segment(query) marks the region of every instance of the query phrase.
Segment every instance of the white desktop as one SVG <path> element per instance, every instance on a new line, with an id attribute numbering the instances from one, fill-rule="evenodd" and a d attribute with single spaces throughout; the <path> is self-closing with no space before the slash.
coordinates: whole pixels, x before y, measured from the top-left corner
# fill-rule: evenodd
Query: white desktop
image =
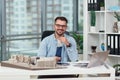
<path id="1" fill-rule="evenodd" d="M 85 68 L 73 66 L 73 63 L 72 63 L 68 66 L 66 67 L 68 68 L 55 69 L 39 70 L 32 70 L 18 69 L 14 68 L 6 67 L 1 66 L 0 69 L 0 80 L 33 80 L 29 77 L 32 75 L 58 75 L 73 74 L 79 74 L 84 76 L 85 77 L 73 78 L 59 78 L 59 80 L 111 80 L 115 80 L 115 70 L 110 66 L 106 64 L 100 66 L 89 68 Z M 86 75 L 90 75 L 88 74 L 109 74 L 109 76 L 103 77 L 99 76 L 101 77 L 89 77 Z M 55 79 L 51 79 L 51 80 L 58 80 L 56 77 Z M 50 80 L 50 79 L 46 79 L 44 80 Z M 43 79 L 39 79 L 39 80 L 43 80 Z M 83 60 L 82 62 L 84 62 Z"/>
<path id="2" fill-rule="evenodd" d="M 19 65 L 19 60 L 17 57 L 18 61 L 16 61 L 12 60 L 15 64 L 9 65 L 3 65 L 5 64 L 9 64 L 9 61 L 8 62 L 8 63 L 7 63 L 3 61 L 4 62 L 0 64 L 3 66 L 0 66 L 0 80 L 29 80 L 32 78 L 29 76 L 36 75 L 71 75 L 76 74 L 74 75 L 78 74 L 83 76 L 82 77 L 74 78 L 58 78 L 46 79 L 44 78 L 46 80 L 59 80 L 57 79 L 62 80 L 115 80 L 115 69 L 107 64 L 106 65 L 105 61 L 108 55 L 109 51 L 105 51 L 107 52 L 98 52 L 95 54 L 93 54 L 90 60 L 91 61 L 85 61 L 71 62 L 59 64 L 58 63 L 55 69 L 55 65 L 53 68 L 50 68 L 49 69 L 45 67 L 44 69 L 40 68 L 32 67 L 34 68 L 23 68 L 27 66 L 21 67 L 23 66 L 17 65 L 18 63 Z M 100 75 L 96 77 L 90 77 L 87 75 Z M 30 57 L 28 59 L 26 58 L 28 62 Z M 45 64 L 46 59 L 43 60 L 45 60 L 44 62 Z M 14 56 L 15 60 L 17 59 Z M 12 68 L 14 67 L 13 66 L 18 66 L 16 67 Z M 103 76 L 103 75 L 107 75 L 108 76 Z M 43 80 L 43 78 L 41 79 L 38 80 Z M 10 64 L 11 64 L 11 59 L 10 61 Z M 23 60 L 22 62 L 24 62 Z M 51 65 L 49 66 L 51 67 Z M 20 58 L 21 60 L 21 57 Z M 99 58 L 100 57 L 102 58 Z M 51 58 L 50 59 L 51 61 Z"/>

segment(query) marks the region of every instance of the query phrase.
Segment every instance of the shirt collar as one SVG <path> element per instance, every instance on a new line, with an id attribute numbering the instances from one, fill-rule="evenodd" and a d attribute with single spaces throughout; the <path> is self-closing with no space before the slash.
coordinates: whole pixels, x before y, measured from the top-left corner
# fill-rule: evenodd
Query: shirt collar
<path id="1" fill-rule="evenodd" d="M 54 34 L 52 34 L 52 35 L 55 41 L 56 40 L 57 42 L 57 39 L 56 39 Z M 67 37 L 66 33 L 65 35 L 64 33 L 64 37 Z"/>

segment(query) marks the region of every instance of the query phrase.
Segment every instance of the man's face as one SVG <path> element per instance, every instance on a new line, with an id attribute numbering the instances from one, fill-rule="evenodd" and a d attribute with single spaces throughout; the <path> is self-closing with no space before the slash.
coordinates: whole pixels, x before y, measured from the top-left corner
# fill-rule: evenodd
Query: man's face
<path id="1" fill-rule="evenodd" d="M 66 30 L 67 29 L 67 25 L 66 21 L 59 20 L 58 19 L 54 25 L 54 28 L 57 35 L 62 36 Z"/>

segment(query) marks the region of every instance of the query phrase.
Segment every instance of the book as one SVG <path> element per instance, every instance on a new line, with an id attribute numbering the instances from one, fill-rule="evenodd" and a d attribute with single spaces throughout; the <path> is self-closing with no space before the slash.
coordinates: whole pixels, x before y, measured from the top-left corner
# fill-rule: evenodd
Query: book
<path id="1" fill-rule="evenodd" d="M 120 35 L 116 34 L 108 34 L 107 37 L 107 50 L 110 50 L 110 54 L 116 55 L 120 55 Z"/>

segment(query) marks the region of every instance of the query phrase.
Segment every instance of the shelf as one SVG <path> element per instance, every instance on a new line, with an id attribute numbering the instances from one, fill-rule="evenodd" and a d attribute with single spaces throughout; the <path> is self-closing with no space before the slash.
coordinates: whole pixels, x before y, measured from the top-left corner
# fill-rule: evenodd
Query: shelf
<path id="1" fill-rule="evenodd" d="M 117 11 L 113 10 L 114 11 L 110 10 L 107 10 L 105 11 L 109 13 L 113 12 L 111 13 L 116 12 L 120 12 L 120 10 L 115 10 Z"/>
<path id="2" fill-rule="evenodd" d="M 120 55 L 114 55 L 110 54 L 107 56 L 112 57 L 116 57 L 120 58 Z"/>
<path id="3" fill-rule="evenodd" d="M 97 13 L 104 13 L 106 11 L 94 11 Z M 89 10 L 88 12 L 90 12 Z"/>
<path id="4" fill-rule="evenodd" d="M 118 29 L 119 31 L 119 27 L 115 26 L 115 22 L 117 22 L 117 18 L 116 20 L 114 12 L 120 13 L 120 10 L 113 7 L 115 6 L 119 6 L 120 2 L 120 0 L 115 0 L 111 1 L 107 0 L 101 0 L 104 1 L 105 10 L 101 11 L 95 11 L 95 31 L 94 28 L 92 33 L 92 29 L 90 25 L 92 21 L 91 22 L 92 18 L 90 11 L 87 10 L 86 12 L 86 16 L 85 27 L 84 31 L 88 31 L 83 33 L 85 33 L 85 39 L 86 43 L 83 45 L 85 46 L 84 49 L 85 47 L 84 53 L 88 54 L 86 56 L 85 54 L 86 60 L 88 55 L 92 55 L 91 52 L 91 45 L 95 45 L 97 46 L 96 51 L 99 52 L 97 51 L 102 51 L 101 46 L 101 45 L 103 42 L 105 46 L 105 50 L 107 50 L 108 49 L 108 42 L 110 43 L 109 45 L 114 44 L 115 44 L 115 46 L 111 46 L 114 47 L 116 47 L 116 43 L 117 45 L 118 43 L 118 35 L 120 35 L 120 33 L 115 33 L 115 29 Z M 112 65 L 116 64 L 113 62 L 116 61 L 116 63 L 120 63 L 120 55 L 115 55 L 109 54 L 108 57 L 110 60 L 111 65 Z M 104 30 L 104 32 L 99 32 L 101 29 L 101 31 Z M 108 39 L 108 38 L 110 38 L 109 42 Z M 87 2 L 86 6 L 88 4 Z M 112 36 L 112 37 L 110 36 L 111 34 Z M 96 0 L 98 1 L 100 0 Z M 111 6 L 111 10 L 110 8 Z M 109 36 L 111 37 L 108 37 Z M 119 38 L 120 40 L 120 37 Z"/>
<path id="5" fill-rule="evenodd" d="M 88 34 L 106 34 L 103 32 L 88 32 Z"/>
<path id="6" fill-rule="evenodd" d="M 107 56 L 112 57 L 116 57 L 120 58 L 120 55 L 114 55 L 110 54 Z M 92 55 L 94 53 L 88 53 L 88 55 Z"/>
<path id="7" fill-rule="evenodd" d="M 120 33 L 112 33 L 108 32 L 105 34 L 120 34 Z"/>

